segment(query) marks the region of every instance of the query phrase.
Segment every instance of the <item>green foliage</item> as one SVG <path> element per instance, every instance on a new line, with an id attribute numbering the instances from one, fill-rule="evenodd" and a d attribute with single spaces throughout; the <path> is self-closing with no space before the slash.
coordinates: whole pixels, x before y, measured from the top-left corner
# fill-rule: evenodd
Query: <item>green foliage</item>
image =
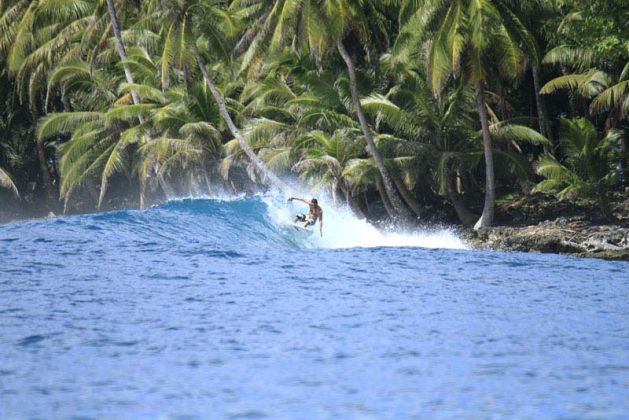
<path id="1" fill-rule="evenodd" d="M 595 198 L 599 203 L 603 211 L 607 212 L 606 194 L 618 181 L 618 172 L 615 167 L 621 140 L 619 133 L 614 131 L 608 132 L 606 136 L 600 136 L 592 123 L 585 119 L 581 118 L 573 120 L 561 119 L 561 131 L 560 144 L 565 156 L 564 162 L 560 163 L 554 156 L 547 154 L 541 155 L 535 171 L 546 179 L 535 186 L 534 191 L 554 191 L 560 199 L 573 198 Z"/>
<path id="2" fill-rule="evenodd" d="M 629 56 L 629 35 L 627 31 L 627 23 L 629 19 L 629 14 L 626 2 L 622 0 L 557 0 L 556 2 L 562 13 L 554 19 L 559 22 L 555 42 L 559 45 L 567 45 L 580 48 L 587 48 L 592 58 L 590 62 L 602 64 L 603 68 L 609 69 L 614 67 L 616 62 L 626 60 Z"/>
<path id="3" fill-rule="evenodd" d="M 486 110 L 498 188 L 509 194 L 533 177 L 531 162 L 537 161 L 536 173 L 545 178 L 536 188 L 556 191 L 559 197 L 592 196 L 618 186 L 616 164 L 628 169 L 629 62 L 628 11 L 622 0 L 567 0 L 520 2 L 501 0 L 352 1 L 292 0 L 179 0 L 115 2 L 126 58 L 120 58 L 106 2 L 93 0 L 0 1 L 0 185 L 26 197 L 31 190 L 40 191 L 45 172 L 60 176 L 55 185 L 68 210 L 84 201 L 102 207 L 110 195 L 130 185 L 145 200 L 191 191 L 196 184 L 238 187 L 239 176 L 246 171 L 256 183 L 261 174 L 244 151 L 247 145 L 276 172 L 297 177 L 346 200 L 362 192 L 373 198 L 381 173 L 365 147 L 367 136 L 356 119 L 345 65 L 336 54 L 337 41 L 344 41 L 354 64 L 367 121 L 388 172 L 418 200 L 441 204 L 442 197 L 478 208 L 483 193 L 484 153 L 478 111 Z M 573 120 L 562 119 L 560 147 L 551 155 L 552 145 L 531 126 L 533 88 L 528 69 L 538 69 L 552 123 L 566 115 L 586 117 Z M 234 140 L 196 62 L 197 53 L 226 101 L 228 111 L 246 138 L 246 145 Z M 474 99 L 481 85 L 481 107 Z M 574 93 L 566 102 L 562 90 Z M 59 166 L 49 168 L 48 158 Z"/>

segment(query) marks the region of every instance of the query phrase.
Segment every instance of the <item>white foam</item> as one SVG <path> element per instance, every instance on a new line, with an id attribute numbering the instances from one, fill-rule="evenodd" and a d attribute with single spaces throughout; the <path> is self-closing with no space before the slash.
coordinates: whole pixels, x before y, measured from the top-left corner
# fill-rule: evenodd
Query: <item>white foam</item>
<path id="1" fill-rule="evenodd" d="M 463 241 L 452 231 L 448 229 L 431 229 L 430 231 L 420 230 L 410 232 L 390 231 L 380 230 L 366 221 L 355 216 L 351 210 L 345 207 L 335 208 L 327 197 L 321 197 L 321 194 L 314 194 L 320 197 L 319 202 L 324 211 L 323 237 L 319 237 L 319 227 L 315 225 L 315 233 L 304 241 L 305 246 L 328 248 L 381 247 L 413 247 L 436 248 L 463 249 L 467 248 Z M 307 213 L 308 209 L 304 203 L 295 201 L 291 203 L 287 202 L 287 197 L 276 194 L 264 195 L 263 199 L 268 206 L 270 219 L 279 227 L 284 226 L 291 221 L 294 214 L 302 212 Z M 301 197 L 312 197 L 312 192 L 301 193 Z"/>

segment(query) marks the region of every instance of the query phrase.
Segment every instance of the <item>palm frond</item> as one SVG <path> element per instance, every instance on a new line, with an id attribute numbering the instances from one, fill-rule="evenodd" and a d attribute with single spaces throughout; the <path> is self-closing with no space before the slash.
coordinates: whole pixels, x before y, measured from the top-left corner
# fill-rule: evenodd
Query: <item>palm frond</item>
<path id="1" fill-rule="evenodd" d="M 263 159 L 271 169 L 278 170 L 283 170 L 290 169 L 292 165 L 291 151 L 289 147 L 280 147 L 278 148 L 268 148 L 261 151 L 260 154 L 261 159 Z"/>
<path id="2" fill-rule="evenodd" d="M 547 139 L 537 131 L 526 126 L 514 124 L 494 124 L 490 126 L 490 134 L 494 140 L 506 142 L 525 142 L 536 145 L 549 145 L 550 143 L 548 139 Z"/>
<path id="3" fill-rule="evenodd" d="M 284 137 L 285 134 L 289 131 L 290 127 L 284 123 L 264 118 L 258 118 L 251 121 L 251 123 L 245 128 L 244 133 L 248 142 L 253 145 L 268 145 L 273 143 L 275 139 Z"/>
<path id="4" fill-rule="evenodd" d="M 539 160 L 535 172 L 540 175 L 546 178 L 546 180 L 541 182 L 535 186 L 532 192 L 552 190 L 558 190 L 572 184 L 574 184 L 580 181 L 575 174 L 559 162 L 550 154 L 543 154 Z"/>
<path id="5" fill-rule="evenodd" d="M 629 97 L 629 79 L 618 83 L 606 89 L 596 96 L 592 102 L 590 107 L 591 113 L 599 113 L 608 111 L 616 107 L 619 107 L 621 114 L 621 118 L 625 116 L 629 110 L 629 108 L 622 105 L 626 103 L 626 98 Z"/>
<path id="6" fill-rule="evenodd" d="M 123 156 L 125 143 L 120 142 L 112 150 L 106 162 L 102 171 L 101 179 L 100 192 L 97 206 L 100 210 L 107 190 L 110 177 L 116 173 L 124 171 L 125 163 Z"/>
<path id="7" fill-rule="evenodd" d="M 542 62 L 548 64 L 552 64 L 569 65 L 579 70 L 591 68 L 594 62 L 595 55 L 594 51 L 588 48 L 578 47 L 573 47 L 565 45 L 560 45 L 548 51 L 544 57 Z"/>
<path id="8" fill-rule="evenodd" d="M 37 137 L 38 141 L 42 141 L 47 138 L 62 133 L 71 133 L 80 125 L 86 122 L 92 122 L 102 119 L 104 115 L 98 112 L 72 112 L 68 113 L 51 113 L 39 120 L 37 130 Z"/>
<path id="9" fill-rule="evenodd" d="M 9 173 L 4 169 L 0 167 L 0 187 L 10 189 L 17 198 L 21 198 L 20 197 L 18 190 Z"/>
<path id="10" fill-rule="evenodd" d="M 190 122 L 183 125 L 179 128 L 179 133 L 186 137 L 190 137 L 202 139 L 208 139 L 220 143 L 221 138 L 221 134 L 219 130 L 209 123 L 205 121 L 198 121 L 196 122 Z"/>
<path id="11" fill-rule="evenodd" d="M 342 176 L 350 187 L 355 191 L 361 187 L 374 185 L 379 174 L 375 162 L 371 159 L 352 159 L 347 164 L 342 172 Z"/>
<path id="12" fill-rule="evenodd" d="M 118 120 L 128 121 L 136 119 L 142 116 L 146 116 L 149 112 L 158 106 L 155 104 L 133 104 L 131 105 L 125 105 L 113 107 L 109 111 L 105 113 L 105 117 L 107 121 Z"/>
<path id="13" fill-rule="evenodd" d="M 152 101 L 158 103 L 164 103 L 168 101 L 164 93 L 159 89 L 149 85 L 133 83 L 133 84 L 126 83 L 122 83 L 119 88 L 118 93 L 121 94 L 129 94 L 132 92 L 136 92 L 141 99 Z"/>
<path id="14" fill-rule="evenodd" d="M 579 91 L 580 94 L 588 98 L 596 95 L 606 88 L 609 82 L 608 77 L 605 73 L 595 69 L 579 74 L 571 74 L 560 76 L 548 82 L 541 88 L 540 93 L 545 94 L 549 94 L 561 89 L 570 89 Z"/>

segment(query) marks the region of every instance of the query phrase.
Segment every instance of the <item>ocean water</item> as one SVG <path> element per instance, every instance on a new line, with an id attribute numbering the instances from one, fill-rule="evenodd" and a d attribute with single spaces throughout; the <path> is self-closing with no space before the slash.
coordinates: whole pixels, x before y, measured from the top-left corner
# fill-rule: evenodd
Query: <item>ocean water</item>
<path id="1" fill-rule="evenodd" d="M 142 211 L 134 210 L 21 222 L 0 226 L 0 418 L 491 418 L 496 417 L 629 418 L 629 263 L 539 254 L 472 251 L 447 229 L 410 233 L 382 233 L 345 212 L 325 208 L 323 237 L 301 234 L 286 224 L 291 214 L 304 208 L 269 196 L 229 199 L 189 199 L 173 201 Z"/>

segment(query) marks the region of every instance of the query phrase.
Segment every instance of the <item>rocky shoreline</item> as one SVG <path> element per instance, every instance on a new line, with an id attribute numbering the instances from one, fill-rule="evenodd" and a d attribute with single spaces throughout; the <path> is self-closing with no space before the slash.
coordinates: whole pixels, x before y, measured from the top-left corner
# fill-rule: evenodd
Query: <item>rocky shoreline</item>
<path id="1" fill-rule="evenodd" d="M 496 226 L 476 231 L 464 228 L 460 230 L 460 235 L 472 247 L 482 249 L 567 254 L 567 255 L 629 261 L 629 190 L 617 192 L 610 196 L 611 217 L 605 217 L 593 202 L 585 200 L 572 201 L 568 200 L 558 201 L 544 194 L 536 193 L 503 201 L 496 208 Z"/>
<path id="2" fill-rule="evenodd" d="M 629 228 L 617 225 L 594 225 L 589 222 L 560 218 L 553 221 L 545 221 L 533 226 L 514 227 L 510 226 L 500 226 L 482 229 L 475 231 L 471 229 L 462 229 L 460 233 L 462 238 L 473 248 L 512 251 L 535 252 L 564 254 L 581 257 L 591 257 L 604 259 L 629 261 Z"/>

